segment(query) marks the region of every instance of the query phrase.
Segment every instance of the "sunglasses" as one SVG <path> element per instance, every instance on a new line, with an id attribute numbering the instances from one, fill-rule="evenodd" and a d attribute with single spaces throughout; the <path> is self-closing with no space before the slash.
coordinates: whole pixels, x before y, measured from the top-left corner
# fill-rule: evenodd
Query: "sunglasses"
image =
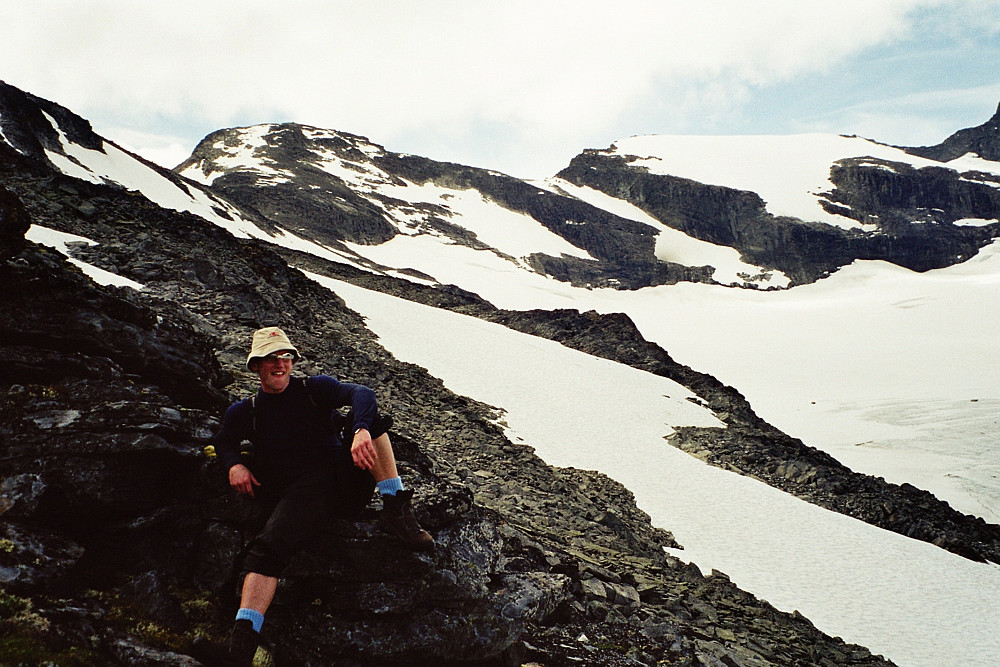
<path id="1" fill-rule="evenodd" d="M 275 353 L 269 354 L 262 358 L 265 360 L 272 361 L 286 360 L 290 361 L 295 359 L 294 354 L 287 352 L 283 353 Z"/>

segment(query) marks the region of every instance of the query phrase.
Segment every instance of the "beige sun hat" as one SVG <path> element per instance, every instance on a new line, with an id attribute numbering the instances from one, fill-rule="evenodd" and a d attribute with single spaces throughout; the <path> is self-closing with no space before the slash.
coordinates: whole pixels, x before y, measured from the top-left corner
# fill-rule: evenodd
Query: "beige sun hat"
<path id="1" fill-rule="evenodd" d="M 246 362 L 247 368 L 251 370 L 250 365 L 251 361 L 256 358 L 262 358 L 274 352 L 289 349 L 294 355 L 296 361 L 300 356 L 297 350 L 291 343 L 287 335 L 279 327 L 266 327 L 253 332 L 251 349 Z"/>

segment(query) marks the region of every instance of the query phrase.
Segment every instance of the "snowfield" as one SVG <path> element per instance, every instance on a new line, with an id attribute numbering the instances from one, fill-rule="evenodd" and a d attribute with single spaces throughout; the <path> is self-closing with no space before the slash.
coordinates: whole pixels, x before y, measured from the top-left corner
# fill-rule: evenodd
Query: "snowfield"
<path id="1" fill-rule="evenodd" d="M 985 248 L 975 258 L 957 266 L 919 274 L 885 262 L 860 261 L 815 284 L 784 291 L 764 292 L 690 283 L 626 291 L 581 289 L 523 270 L 493 254 L 451 244 L 442 238 L 400 236 L 381 246 L 351 246 L 354 251 L 382 264 L 418 269 L 443 284 L 454 284 L 476 293 L 501 308 L 517 310 L 566 308 L 627 313 L 647 339 L 660 345 L 677 360 L 739 389 L 761 417 L 784 431 L 830 453 L 855 470 L 928 490 L 960 510 L 1000 524 L 1000 336 L 1000 243 Z"/>
<path id="2" fill-rule="evenodd" d="M 995 665 L 1000 658 L 1000 566 L 974 563 L 937 548 L 808 504 L 759 482 L 708 465 L 668 445 L 663 439 L 680 425 L 722 426 L 708 411 L 685 400 L 690 392 L 671 381 L 467 316 L 443 311 L 314 275 L 314 279 L 333 290 L 366 318 L 368 325 L 397 358 L 423 366 L 456 392 L 503 409 L 510 438 L 528 443 L 550 464 L 600 470 L 627 486 L 656 525 L 669 529 L 685 549 L 674 553 L 707 572 L 714 568 L 729 575 L 736 584 L 786 611 L 799 610 L 825 632 L 865 646 L 905 667 L 953 665 Z"/>

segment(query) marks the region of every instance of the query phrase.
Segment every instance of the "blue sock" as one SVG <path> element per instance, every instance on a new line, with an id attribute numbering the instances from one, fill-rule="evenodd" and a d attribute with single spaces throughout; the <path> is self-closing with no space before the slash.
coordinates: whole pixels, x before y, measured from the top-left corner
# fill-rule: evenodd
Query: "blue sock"
<path id="1" fill-rule="evenodd" d="M 260 633 L 264 620 L 264 615 L 255 610 L 247 608 L 240 608 L 236 615 L 236 620 L 250 620 L 252 623 L 254 631 Z"/>
<path id="2" fill-rule="evenodd" d="M 377 482 L 377 487 L 381 496 L 393 496 L 404 488 L 399 476 Z"/>

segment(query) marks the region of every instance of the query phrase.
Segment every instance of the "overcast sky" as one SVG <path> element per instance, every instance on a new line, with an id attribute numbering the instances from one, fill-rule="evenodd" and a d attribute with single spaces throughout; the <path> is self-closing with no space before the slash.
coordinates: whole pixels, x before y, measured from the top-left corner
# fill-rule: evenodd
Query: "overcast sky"
<path id="1" fill-rule="evenodd" d="M 900 145 L 936 144 L 956 130 L 986 122 L 1000 103 L 1000 0 L 734 0 L 588 1 L 502 0 L 283 1 L 0 0 L 0 80 L 64 105 L 90 120 L 99 133 L 169 167 L 181 162 L 207 133 L 224 127 L 291 121 L 363 135 L 390 150 L 489 168 L 525 178 L 552 176 L 584 148 L 602 148 L 633 134 L 785 134 L 817 131 L 852 134 Z"/>

